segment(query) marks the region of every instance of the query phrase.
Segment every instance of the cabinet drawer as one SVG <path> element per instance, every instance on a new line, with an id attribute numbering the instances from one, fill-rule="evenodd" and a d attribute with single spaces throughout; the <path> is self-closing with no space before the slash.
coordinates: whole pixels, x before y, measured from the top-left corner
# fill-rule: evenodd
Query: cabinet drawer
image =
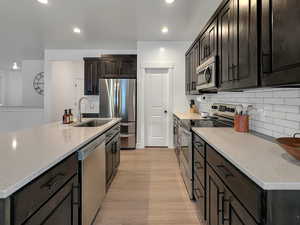
<path id="1" fill-rule="evenodd" d="M 73 192 L 74 180 L 72 179 L 58 192 L 29 219 L 22 225 L 27 225 L 54 224 L 61 224 L 68 225 L 72 224 L 73 225 L 78 224 L 78 218 L 72 214 L 76 214 L 76 208 L 73 208 L 74 203 L 73 200 Z"/>
<path id="2" fill-rule="evenodd" d="M 194 180 L 199 179 L 200 182 L 204 189 L 205 185 L 205 160 L 202 156 L 198 151 L 194 151 Z"/>
<path id="3" fill-rule="evenodd" d="M 195 181 L 194 195 L 197 209 L 198 209 L 199 214 L 198 216 L 201 221 L 207 220 L 206 219 L 206 206 L 205 208 L 206 203 L 205 192 L 202 186 L 197 178 L 195 178 L 194 183 Z"/>
<path id="4" fill-rule="evenodd" d="M 198 136 L 194 134 L 194 138 L 193 143 L 195 151 L 196 149 L 204 158 L 205 156 L 205 142 Z"/>
<path id="5" fill-rule="evenodd" d="M 208 145 L 206 145 L 207 161 L 210 165 L 223 181 L 237 197 L 257 221 L 261 221 L 262 198 L 263 194 L 263 190 L 261 189 L 248 178 L 218 153 L 212 148 Z"/>
<path id="6" fill-rule="evenodd" d="M 14 195 L 13 197 L 15 225 L 21 224 L 30 216 L 45 202 L 56 192 L 73 176 L 77 173 L 78 162 L 77 160 L 76 153 L 46 172 L 42 175 L 26 186 Z"/>

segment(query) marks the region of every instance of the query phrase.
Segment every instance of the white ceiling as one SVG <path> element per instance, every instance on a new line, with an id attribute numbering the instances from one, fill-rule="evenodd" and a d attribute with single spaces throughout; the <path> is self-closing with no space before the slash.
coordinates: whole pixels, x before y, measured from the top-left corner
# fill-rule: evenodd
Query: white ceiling
<path id="1" fill-rule="evenodd" d="M 57 49 L 61 48 L 66 49 L 99 48 L 119 48 L 136 49 L 136 41 L 172 41 L 193 40 L 199 32 L 201 28 L 207 21 L 222 0 L 177 0 L 171 5 L 167 5 L 164 0 L 49 0 L 49 5 L 43 5 L 34 0 L 0 0 L 0 26 L 1 30 L 0 41 L 0 68 L 5 62 L 23 59 L 33 59 L 42 58 L 44 48 Z M 169 33 L 164 36 L 161 32 L 161 27 L 165 25 L 169 27 Z M 74 26 L 80 27 L 82 31 L 78 36 L 72 32 Z"/>

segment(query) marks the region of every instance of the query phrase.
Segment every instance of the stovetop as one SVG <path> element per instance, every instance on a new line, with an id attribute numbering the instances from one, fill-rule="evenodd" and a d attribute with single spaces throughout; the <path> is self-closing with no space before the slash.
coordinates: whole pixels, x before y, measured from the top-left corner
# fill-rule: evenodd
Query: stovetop
<path id="1" fill-rule="evenodd" d="M 182 124 L 185 128 L 190 130 L 193 127 L 233 127 L 234 125 L 234 116 L 236 112 L 236 106 L 234 105 L 224 104 L 220 104 L 216 103 L 211 106 L 211 115 L 206 118 L 199 120 L 191 120 L 181 121 Z"/>

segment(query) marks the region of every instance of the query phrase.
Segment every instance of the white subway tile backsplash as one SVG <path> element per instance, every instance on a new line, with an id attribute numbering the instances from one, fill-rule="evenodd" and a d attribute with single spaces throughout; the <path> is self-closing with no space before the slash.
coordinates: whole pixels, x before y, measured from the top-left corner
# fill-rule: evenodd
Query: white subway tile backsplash
<path id="1" fill-rule="evenodd" d="M 300 114 L 288 113 L 286 113 L 286 118 L 287 120 L 296 121 L 300 122 Z"/>
<path id="2" fill-rule="evenodd" d="M 279 125 L 284 127 L 298 129 L 299 127 L 299 122 L 292 121 L 281 119 L 274 119 L 274 124 Z"/>
<path id="3" fill-rule="evenodd" d="M 295 113 L 299 113 L 299 106 L 295 106 L 283 105 L 274 105 L 274 106 L 273 110 L 279 112 L 284 112 Z"/>
<path id="4" fill-rule="evenodd" d="M 294 106 L 296 105 L 299 106 L 300 104 L 300 98 L 285 98 L 284 104 L 289 105 L 293 105 L 291 106 L 295 105 Z"/>
<path id="5" fill-rule="evenodd" d="M 250 90 L 243 92 L 221 92 L 217 94 L 210 94 L 206 100 L 202 102 L 198 101 L 200 111 L 202 110 L 207 112 L 209 110 L 212 103 L 245 104 L 245 105 L 249 104 L 253 105 L 254 109 L 250 114 L 250 129 L 261 133 L 275 137 L 291 136 L 295 133 L 300 133 L 300 88 L 295 89 L 293 88 L 285 89 L 287 88 L 267 89 Z"/>
<path id="6" fill-rule="evenodd" d="M 267 104 L 284 104 L 284 99 L 282 98 L 264 98 L 264 103 Z"/>

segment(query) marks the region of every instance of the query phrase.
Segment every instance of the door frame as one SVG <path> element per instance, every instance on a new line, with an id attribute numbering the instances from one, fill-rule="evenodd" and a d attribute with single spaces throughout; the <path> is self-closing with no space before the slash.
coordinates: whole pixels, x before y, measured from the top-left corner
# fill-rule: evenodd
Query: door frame
<path id="1" fill-rule="evenodd" d="M 173 97 L 174 95 L 174 72 L 175 68 L 174 63 L 170 62 L 146 62 L 141 65 L 141 74 L 137 77 L 138 89 L 138 93 L 139 103 L 140 104 L 139 109 L 138 115 L 140 115 L 140 119 L 139 121 L 140 125 L 140 129 L 138 133 L 140 136 L 139 141 L 137 144 L 137 148 L 145 148 L 146 138 L 147 133 L 146 128 L 147 130 L 146 123 L 146 104 L 145 106 L 146 99 L 145 84 L 147 72 L 146 74 L 146 69 L 164 69 L 168 70 L 168 111 L 167 132 L 167 136 L 166 134 L 167 140 L 168 148 L 173 148 L 173 142 L 172 121 L 172 117 L 174 101 Z"/>

